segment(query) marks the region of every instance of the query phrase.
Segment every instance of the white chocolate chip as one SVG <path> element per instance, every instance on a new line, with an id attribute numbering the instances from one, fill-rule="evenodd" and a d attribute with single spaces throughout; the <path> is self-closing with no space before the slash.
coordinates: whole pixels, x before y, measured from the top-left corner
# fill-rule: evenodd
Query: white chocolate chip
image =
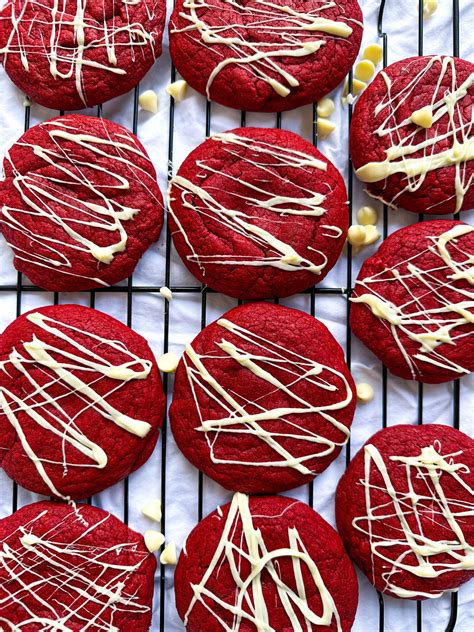
<path id="1" fill-rule="evenodd" d="M 171 301 L 173 297 L 172 291 L 166 286 L 162 286 L 159 291 L 162 296 L 168 301 Z"/>
<path id="2" fill-rule="evenodd" d="M 318 117 L 324 117 L 326 118 L 332 115 L 335 109 L 335 105 L 333 100 L 327 97 L 322 98 L 317 104 L 317 113 Z"/>
<path id="3" fill-rule="evenodd" d="M 27 533 L 20 538 L 20 542 L 21 542 L 23 546 L 32 546 L 36 544 L 40 541 L 40 538 L 35 535 L 31 533 Z"/>
<path id="4" fill-rule="evenodd" d="M 166 565 L 176 565 L 177 561 L 177 557 L 176 546 L 174 542 L 171 542 L 166 545 L 160 556 L 160 563 Z"/>
<path id="5" fill-rule="evenodd" d="M 363 58 L 372 61 L 375 66 L 380 63 L 383 57 L 383 48 L 378 44 L 371 44 L 365 48 L 363 54 Z"/>
<path id="6" fill-rule="evenodd" d="M 188 84 L 185 80 L 178 80 L 173 83 L 167 86 L 166 89 L 167 93 L 173 97 L 175 101 L 180 102 L 185 98 L 187 92 L 187 88 Z"/>
<path id="7" fill-rule="evenodd" d="M 365 238 L 363 246 L 364 245 L 370 245 L 376 242 L 380 237 L 381 236 L 376 226 L 370 224 L 365 226 Z"/>
<path id="8" fill-rule="evenodd" d="M 357 398 L 359 402 L 363 403 L 367 403 L 371 401 L 374 396 L 374 392 L 373 388 L 370 384 L 366 383 L 361 383 L 356 385 Z"/>
<path id="9" fill-rule="evenodd" d="M 438 5 L 438 1 L 436 0 L 423 0 L 423 13 L 424 17 L 429 17 L 434 14 L 437 9 Z"/>
<path id="10" fill-rule="evenodd" d="M 356 78 L 353 78 L 352 83 L 352 96 L 356 96 L 361 93 L 364 88 L 366 87 L 366 83 Z M 348 95 L 349 82 L 347 78 L 346 81 L 344 89 L 343 96 L 345 97 L 349 96 Z"/>
<path id="11" fill-rule="evenodd" d="M 318 137 L 324 139 L 336 129 L 336 125 L 332 122 L 326 119 L 322 118 L 318 118 L 317 123 L 317 129 Z"/>
<path id="12" fill-rule="evenodd" d="M 158 499 L 151 499 L 142 509 L 142 514 L 146 517 L 154 521 L 159 522 L 161 521 L 162 516 L 161 501 Z"/>
<path id="13" fill-rule="evenodd" d="M 375 73 L 375 66 L 373 62 L 368 59 L 364 59 L 356 64 L 354 72 L 355 78 L 363 82 L 368 82 L 372 78 Z"/>
<path id="14" fill-rule="evenodd" d="M 158 109 L 158 97 L 156 93 L 152 90 L 148 90 L 139 95 L 139 106 L 145 111 L 153 113 L 157 113 Z"/>
<path id="15" fill-rule="evenodd" d="M 156 552 L 160 549 L 163 544 L 165 540 L 165 536 L 160 532 L 156 530 L 147 530 L 144 534 L 144 538 L 145 544 L 148 550 L 152 553 Z"/>
<path id="16" fill-rule="evenodd" d="M 426 129 L 430 128 L 433 123 L 433 114 L 431 106 L 427 105 L 413 112 L 410 118 L 411 121 L 415 124 Z"/>
<path id="17" fill-rule="evenodd" d="M 378 215 L 377 210 L 370 206 L 362 206 L 357 212 L 357 219 L 360 224 L 365 226 L 371 224 L 376 224 L 378 219 Z"/>
<path id="18" fill-rule="evenodd" d="M 172 352 L 168 352 L 159 357 L 158 362 L 158 367 L 162 372 L 167 373 L 171 373 L 175 372 L 178 366 L 179 362 L 179 358 L 176 354 Z"/>
<path id="19" fill-rule="evenodd" d="M 362 225 L 351 225 L 348 230 L 347 241 L 353 246 L 359 246 L 365 244 L 366 234 L 366 227 Z"/>

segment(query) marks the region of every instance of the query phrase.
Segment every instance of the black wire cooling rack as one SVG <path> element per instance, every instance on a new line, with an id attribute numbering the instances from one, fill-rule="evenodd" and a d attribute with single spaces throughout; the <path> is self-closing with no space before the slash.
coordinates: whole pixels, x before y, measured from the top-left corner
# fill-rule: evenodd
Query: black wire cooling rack
<path id="1" fill-rule="evenodd" d="M 347 363 L 351 368 L 351 334 L 348 321 L 350 303 L 349 299 L 353 288 L 352 259 L 351 248 L 348 244 L 346 282 L 346 287 L 314 287 L 302 294 L 309 295 L 309 313 L 315 316 L 316 295 L 343 295 L 346 302 L 346 343 L 345 347 Z M 158 293 L 161 285 L 135 285 L 131 276 L 125 285 L 101 288 L 87 293 L 90 307 L 95 307 L 97 293 L 121 293 L 126 295 L 127 313 L 126 322 L 131 328 L 133 319 L 134 295 L 141 293 Z M 171 232 L 166 228 L 165 285 L 177 294 L 199 294 L 201 298 L 201 329 L 207 325 L 207 297 L 214 291 L 204 286 L 173 285 L 171 281 Z M 161 433 L 161 491 L 162 513 L 161 530 L 166 532 L 167 423 L 165 419 Z M 22 275 L 18 272 L 16 284 L 0 284 L 0 297 L 6 293 L 16 293 L 16 313 L 18 317 L 22 312 L 23 292 L 43 292 L 39 287 L 25 284 Z M 159 613 L 157 631 L 166 632 L 165 608 L 166 590 L 166 566 L 160 565 L 158 585 Z M 452 0 L 452 54 L 459 57 L 460 41 L 460 21 L 459 0 Z M 381 0 L 377 20 L 377 30 L 383 50 L 383 67 L 387 66 L 389 39 L 384 29 L 384 15 L 387 0 Z M 173 169 L 175 108 L 174 100 L 170 96 L 168 150 L 168 180 L 172 177 Z M 453 406 L 453 426 L 459 430 L 460 412 L 460 383 L 457 379 L 453 384 L 452 396 Z M 388 408 L 387 369 L 382 366 L 382 428 L 387 426 Z M 170 307 L 168 302 L 164 300 L 163 327 L 163 353 L 167 352 L 169 347 Z M 455 629 L 458 613 L 458 596 L 455 592 L 451 594 L 450 614 L 445 632 L 451 632 Z M 418 0 L 418 21 L 417 25 L 418 55 L 423 55 L 423 0 Z M 348 175 L 347 188 L 349 201 L 348 206 L 351 222 L 353 215 L 353 188 L 354 178 L 351 162 L 348 157 Z M 138 134 L 139 90 L 138 85 L 133 92 L 133 116 L 131 130 Z M 129 483 L 127 478 L 123 483 L 123 520 L 128 524 L 129 510 Z M 384 596 L 377 591 L 379 610 L 379 632 L 385 632 L 385 609 Z M 417 407 L 417 423 L 423 423 L 423 384 L 418 382 Z M 203 475 L 199 472 L 198 485 L 198 521 L 203 518 Z M 423 604 L 419 600 L 416 604 L 416 632 L 423 632 Z M 205 134 L 209 137 L 211 128 L 212 104 L 207 100 L 205 110 Z M 316 124 L 317 120 L 316 103 L 312 108 L 312 143 L 317 146 Z M 388 235 L 388 207 L 383 205 L 383 239 Z M 12 512 L 18 508 L 18 486 L 13 482 Z M 30 105 L 25 105 L 24 124 L 25 132 L 30 126 Z M 309 483 L 307 493 L 309 505 L 313 506 L 314 496 L 313 483 Z M 163 387 L 168 398 L 169 394 L 169 376 L 163 374 Z M 350 440 L 345 447 L 346 467 L 351 458 Z M 278 129 L 282 126 L 282 114 L 277 112 L 275 124 Z M 246 124 L 246 113 L 242 111 L 240 123 L 243 128 Z M 176 81 L 176 71 L 172 65 L 170 81 Z M 348 77 L 348 89 L 352 92 L 352 71 Z M 348 105 L 348 124 L 351 124 L 352 106 Z M 59 304 L 59 294 L 54 292 L 54 304 Z M 102 116 L 102 108 L 98 105 L 97 115 Z M 418 220 L 422 221 L 425 217 L 420 214 Z"/>

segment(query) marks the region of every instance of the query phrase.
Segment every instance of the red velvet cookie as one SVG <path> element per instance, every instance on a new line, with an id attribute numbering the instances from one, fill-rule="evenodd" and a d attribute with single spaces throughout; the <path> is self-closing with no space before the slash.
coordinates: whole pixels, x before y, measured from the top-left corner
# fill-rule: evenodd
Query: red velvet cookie
<path id="1" fill-rule="evenodd" d="M 354 384 L 345 362 L 342 349 L 325 326 L 315 318 L 301 311 L 268 303 L 253 303 L 232 309 L 221 318 L 205 328 L 186 349 L 177 371 L 170 413 L 170 422 L 176 442 L 186 457 L 197 467 L 226 488 L 251 493 L 271 493 L 290 489 L 310 481 L 336 458 L 348 438 L 356 401 Z"/>
<path id="2" fill-rule="evenodd" d="M 378 590 L 398 598 L 419 599 L 438 597 L 445 591 L 453 591 L 474 576 L 473 552 L 474 548 L 474 441 L 463 433 L 445 425 L 428 424 L 420 426 L 397 425 L 377 432 L 355 456 L 341 480 L 337 489 L 336 506 L 337 525 L 350 555 Z"/>
<path id="3" fill-rule="evenodd" d="M 223 629 L 251 632 L 264 629 L 286 632 L 309 629 L 348 632 L 354 620 L 358 599 L 358 585 L 356 575 L 339 536 L 323 518 L 308 506 L 291 498 L 276 496 L 250 497 L 243 494 L 235 494 L 231 503 L 217 509 L 198 524 L 188 537 L 179 559 L 175 575 L 175 589 L 177 610 L 185 624 L 187 632 L 216 632 Z"/>
<path id="4" fill-rule="evenodd" d="M 203 283 L 218 291 L 237 298 L 248 299 L 287 296 L 304 290 L 322 280 L 338 259 L 343 246 L 348 226 L 347 195 L 343 179 L 331 162 L 309 143 L 292 132 L 277 129 L 241 128 L 213 136 L 195 149 L 185 160 L 171 181 L 168 193 L 169 223 L 175 246 L 188 269 Z"/>
<path id="5" fill-rule="evenodd" d="M 336 87 L 348 73 L 358 53 L 362 36 L 362 13 L 357 0 L 350 0 L 322 3 L 318 0 L 252 0 L 241 2 L 233 0 L 177 0 L 170 22 L 170 51 L 173 61 L 181 75 L 194 88 L 212 100 L 227 106 L 243 110 L 272 112 L 288 110 L 317 101 Z"/>
<path id="6" fill-rule="evenodd" d="M 0 521 L 0 630 L 88 630 L 95 632 L 102 630 L 133 630 L 137 632 L 147 632 L 151 624 L 156 559 L 146 548 L 142 536 L 132 530 L 115 517 L 100 509 L 86 505 L 78 505 L 76 510 L 67 504 L 46 501 L 28 505 Z"/>
<path id="7" fill-rule="evenodd" d="M 155 170 L 145 150 L 136 137 L 123 127 L 104 119 L 73 114 L 47 121 L 28 130 L 10 149 L 4 161 L 5 179 L 0 185 L 0 229 L 13 250 L 15 267 L 28 276 L 33 283 L 49 291 L 77 291 L 115 284 L 131 275 L 141 257 L 150 245 L 158 239 L 163 221 L 162 197 L 157 184 Z"/>
<path id="8" fill-rule="evenodd" d="M 39 308 L 19 317 L 5 330 L 0 339 L 0 465 L 17 483 L 34 492 L 64 498 L 86 498 L 119 481 L 141 466 L 149 457 L 156 443 L 164 414 L 165 402 L 160 378 L 152 352 L 143 338 L 115 319 L 96 310 L 76 305 L 61 305 Z"/>
<path id="9" fill-rule="evenodd" d="M 127 92 L 141 80 L 161 54 L 161 42 L 165 19 L 166 5 L 165 0 L 89 0 L 82 2 L 75 0 L 64 0 L 60 3 L 49 0 L 38 2 L 31 0 L 9 0 L 0 13 L 0 60 L 13 83 L 37 103 L 53 109 L 74 110 L 99 104 Z"/>
<path id="10" fill-rule="evenodd" d="M 395 63 L 380 72 L 358 100 L 355 107 L 350 130 L 350 151 L 356 174 L 367 186 L 368 194 L 394 207 L 400 206 L 415 213 L 448 214 L 474 207 L 474 163 L 472 151 L 472 111 L 474 100 L 474 65 L 469 61 L 452 57 L 432 56 L 408 58 Z"/>
<path id="11" fill-rule="evenodd" d="M 474 255 L 474 227 L 457 221 L 437 220 L 419 223 L 400 229 L 388 237 L 373 256 L 366 260 L 361 269 L 351 299 L 350 325 L 353 332 L 396 376 L 428 383 L 438 383 L 456 379 L 474 370 L 473 283 L 472 259 Z"/>

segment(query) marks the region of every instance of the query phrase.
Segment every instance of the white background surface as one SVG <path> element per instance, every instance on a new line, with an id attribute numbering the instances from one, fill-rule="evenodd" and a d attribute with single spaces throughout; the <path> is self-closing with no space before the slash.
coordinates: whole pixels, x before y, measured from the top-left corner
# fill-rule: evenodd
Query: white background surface
<path id="1" fill-rule="evenodd" d="M 160 496 L 162 489 L 161 471 L 162 457 L 166 453 L 166 537 L 181 546 L 186 536 L 198 520 L 198 473 L 180 454 L 169 431 L 164 444 L 161 438 L 151 459 L 130 478 L 129 524 L 139 532 L 151 526 L 139 513 L 147 499 Z M 167 176 L 169 116 L 170 100 L 164 89 L 170 80 L 171 66 L 165 33 L 164 53 L 141 84 L 140 91 L 152 88 L 159 94 L 159 112 L 155 115 L 140 111 L 138 134 L 155 163 L 161 188 L 165 193 Z M 356 382 L 369 382 L 374 386 L 376 395 L 373 402 L 357 409 L 352 435 L 352 455 L 382 424 L 382 365 L 353 338 L 352 343 L 352 371 Z M 418 0 L 387 0 L 383 27 L 388 36 L 388 63 L 418 54 Z M 190 89 L 188 99 L 176 105 L 172 168 L 174 173 L 188 152 L 205 139 L 205 99 Z M 183 347 L 201 328 L 201 298 L 199 294 L 176 293 L 170 307 L 169 349 L 181 354 Z M 164 299 L 157 293 L 136 293 L 133 298 L 133 327 L 148 339 L 157 356 L 164 351 Z M 0 69 L 0 155 L 23 133 L 24 121 L 23 97 Z M 440 5 L 436 13 L 424 23 L 423 54 L 453 54 L 452 0 L 438 0 Z M 388 376 L 388 424 L 417 422 L 418 385 Z M 336 131 L 318 147 L 339 167 L 348 183 L 347 127 L 348 109 L 340 105 L 341 85 L 333 94 L 337 109 L 332 119 L 337 125 Z M 334 525 L 334 489 L 344 469 L 345 451 L 316 481 L 314 487 L 314 508 Z M 453 424 L 453 384 L 424 387 L 423 421 Z M 316 314 L 329 328 L 341 344 L 346 348 L 345 297 L 341 294 L 316 296 Z M 140 263 L 133 278 L 134 285 L 162 286 L 165 282 L 165 229 L 158 243 L 151 248 Z M 379 611 L 376 593 L 360 573 L 360 603 L 353 630 L 360 632 L 379 630 Z M 385 630 L 409 632 L 416 629 L 416 602 L 404 602 L 385 597 Z M 474 62 L 474 0 L 460 0 L 460 55 Z M 422 603 L 423 629 L 432 632 L 444 630 L 449 619 L 450 596 Z M 474 629 L 474 581 L 459 590 L 458 632 Z M 130 128 L 133 120 L 133 97 L 131 93 L 103 105 L 103 115 Z M 473 376 L 461 381 L 461 430 L 472 435 L 474 410 Z M 312 107 L 305 107 L 282 115 L 282 126 L 311 139 Z M 177 632 L 184 629 L 175 611 L 173 588 L 173 567 L 166 569 L 165 616 L 164 631 Z M 126 322 L 127 314 L 126 293 L 96 294 L 96 307 Z M 123 518 L 125 486 L 121 483 L 93 498 L 95 504 Z M 219 132 L 240 125 L 240 113 L 212 104 L 211 133 Z M 363 46 L 377 41 L 376 23 L 379 0 L 362 0 L 365 28 Z M 229 500 L 231 495 L 210 480 L 204 479 L 203 515 Z M 0 284 L 15 284 L 17 279 L 10 252 L 0 236 Z M 0 330 L 16 317 L 16 296 L 14 292 L 0 292 Z M 210 293 L 207 302 L 208 323 L 236 304 L 235 300 Z M 322 287 L 345 287 L 347 280 L 347 259 L 344 255 L 323 282 Z M 170 286 L 196 286 L 173 250 Z M 21 300 L 21 311 L 54 302 L 52 293 L 24 291 Z M 9 515 L 12 504 L 12 483 L 0 471 L 0 516 Z M 388 213 L 388 231 L 417 221 L 417 216 L 403 211 Z M 247 125 L 274 126 L 276 116 L 269 114 L 247 114 Z M 31 125 L 58 114 L 33 104 L 31 111 Z M 309 311 L 311 299 L 307 295 L 284 299 L 283 304 Z M 371 203 L 354 177 L 354 213 L 362 204 Z M 159 630 L 160 594 L 158 569 L 155 595 L 153 632 Z M 90 304 L 90 294 L 61 294 L 58 301 Z M 377 246 L 371 246 L 352 260 L 353 281 L 362 262 Z M 38 496 L 19 489 L 19 506 L 38 500 Z M 308 488 L 299 488 L 289 495 L 308 501 Z M 474 221 L 474 212 L 463 214 L 464 221 Z M 172 379 L 167 392 L 172 394 Z M 382 229 L 382 214 L 378 225 Z"/>

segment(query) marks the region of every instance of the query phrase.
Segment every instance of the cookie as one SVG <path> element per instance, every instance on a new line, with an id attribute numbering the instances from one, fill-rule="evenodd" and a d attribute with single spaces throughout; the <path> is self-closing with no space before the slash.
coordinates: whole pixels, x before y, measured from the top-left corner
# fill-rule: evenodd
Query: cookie
<path id="1" fill-rule="evenodd" d="M 300 292 L 321 281 L 333 266 L 341 253 L 348 227 L 347 196 L 343 179 L 331 162 L 309 143 L 292 132 L 277 129 L 241 128 L 213 136 L 189 154 L 170 183 L 168 194 L 169 223 L 175 246 L 185 265 L 199 281 L 218 291 L 237 298 L 250 299 L 289 295 Z"/>
<path id="2" fill-rule="evenodd" d="M 67 504 L 44 501 L 25 506 L 0 522 L 0 629 L 11 630 L 121 630 L 148 631 L 151 624 L 155 566 L 155 557 L 146 550 L 143 538 L 115 517 L 100 509 L 86 505 L 78 505 L 75 509 Z"/>
<path id="3" fill-rule="evenodd" d="M 155 170 L 145 150 L 136 137 L 123 127 L 104 119 L 74 114 L 47 121 L 31 128 L 11 147 L 4 160 L 5 181 L 0 182 L 0 229 L 13 250 L 15 267 L 37 285 L 49 291 L 77 291 L 112 285 L 130 276 L 144 253 L 159 237 L 163 220 L 163 200 L 156 181 Z"/>
<path id="4" fill-rule="evenodd" d="M 160 378 L 152 352 L 142 337 L 112 317 L 93 309 L 76 305 L 60 305 L 36 309 L 20 316 L 5 330 L 0 339 L 0 465 L 8 475 L 25 488 L 37 493 L 59 497 L 65 500 L 85 498 L 101 491 L 122 479 L 138 468 L 147 460 L 156 444 L 165 409 L 165 401 Z"/>
<path id="5" fill-rule="evenodd" d="M 419 223 L 400 229 L 385 239 L 377 252 L 365 261 L 361 269 L 351 298 L 350 325 L 353 332 L 386 366 L 394 375 L 427 383 L 437 383 L 449 381 L 470 373 L 474 368 L 473 285 L 474 227 L 461 222 L 448 220 L 436 220 Z"/>
<path id="6" fill-rule="evenodd" d="M 38 3 L 32 0 L 9 0 L 0 13 L 0 60 L 13 83 L 34 101 L 46 107 L 61 110 L 75 110 L 97 105 L 125 93 L 138 84 L 161 54 L 161 43 L 167 3 L 163 0 L 92 0 L 88 2 L 65 0 L 59 5 L 55 2 Z"/>
<path id="7" fill-rule="evenodd" d="M 325 326 L 315 318 L 301 311 L 268 303 L 252 303 L 232 309 L 221 318 L 208 326 L 188 345 L 178 367 L 170 413 L 170 423 L 176 442 L 188 460 L 210 477 L 228 489 L 254 493 L 271 493 L 287 490 L 309 482 L 335 459 L 348 439 L 356 402 L 355 387 L 344 358 L 342 349 Z"/>
<path id="8" fill-rule="evenodd" d="M 350 151 L 356 174 L 366 185 L 369 194 L 393 207 L 400 207 L 416 213 L 449 214 L 474 207 L 474 189 L 471 185 L 474 175 L 474 157 L 471 138 L 472 110 L 474 99 L 474 65 L 469 61 L 452 57 L 428 56 L 408 58 L 395 63 L 380 72 L 359 98 L 355 107 L 350 130 Z"/>
<path id="9" fill-rule="evenodd" d="M 255 0 L 239 3 L 229 0 L 177 0 L 169 27 L 171 57 L 180 74 L 192 87 L 212 100 L 226 106 L 243 110 L 272 112 L 288 110 L 317 101 L 336 87 L 348 73 L 358 53 L 362 36 L 362 13 L 357 0 L 351 0 L 322 3 L 317 0 Z"/>
<path id="10" fill-rule="evenodd" d="M 358 600 L 358 587 L 356 575 L 338 534 L 323 518 L 308 506 L 294 499 L 280 496 L 251 497 L 238 493 L 230 503 L 210 514 L 196 526 L 187 539 L 179 559 L 175 574 L 175 589 L 177 610 L 188 632 L 208 632 L 223 629 L 251 632 L 259 630 L 276 630 L 283 632 L 312 629 L 348 632 L 354 619 Z"/>
<path id="11" fill-rule="evenodd" d="M 428 424 L 420 426 L 398 425 L 378 431 L 354 457 L 338 486 L 336 500 L 337 526 L 350 555 L 377 589 L 394 597 L 419 600 L 438 597 L 445 591 L 454 591 L 474 576 L 474 506 L 472 498 L 474 491 L 474 441 L 463 433 L 446 425 Z"/>

